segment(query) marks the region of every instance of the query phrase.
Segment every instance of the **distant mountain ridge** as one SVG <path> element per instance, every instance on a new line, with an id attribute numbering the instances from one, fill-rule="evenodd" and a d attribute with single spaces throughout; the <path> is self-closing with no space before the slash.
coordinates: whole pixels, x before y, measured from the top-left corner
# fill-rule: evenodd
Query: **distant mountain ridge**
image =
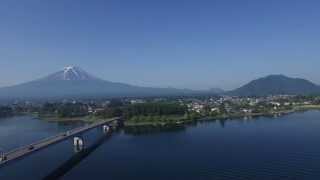
<path id="1" fill-rule="evenodd" d="M 103 80 L 94 76 L 90 74 L 78 67 L 72 66 L 68 66 L 55 73 L 49 75 L 43 78 L 33 81 L 9 87 L 0 88 L 0 98 L 10 99 L 17 98 L 41 98 L 76 97 L 91 97 L 106 96 L 110 97 L 129 96 L 151 96 L 174 95 L 180 95 L 197 93 L 199 92 L 185 89 L 165 88 L 161 88 L 143 87 L 135 86 L 123 83 L 112 82 Z"/>
<path id="2" fill-rule="evenodd" d="M 101 96 L 106 97 L 117 97 L 140 96 L 171 96 L 176 95 L 180 96 L 189 95 L 210 95 L 219 94 L 239 96 L 259 96 L 285 94 L 320 94 L 320 87 L 317 85 L 307 80 L 298 78 L 292 78 L 282 75 L 272 75 L 254 80 L 243 86 L 234 90 L 225 92 L 222 89 L 214 88 L 207 90 L 193 90 L 169 88 L 157 88 L 136 86 L 123 83 L 112 82 L 100 79 L 88 73 L 79 67 L 72 66 L 68 66 L 59 71 L 37 80 L 9 87 L 0 88 L 0 99 L 33 98 L 59 98 L 64 97 L 68 98 L 73 97 L 97 97 Z"/>
<path id="3" fill-rule="evenodd" d="M 282 94 L 297 95 L 316 94 L 320 93 L 320 87 L 317 85 L 307 80 L 299 78 L 292 78 L 282 75 L 270 75 L 265 77 L 254 80 L 243 86 L 232 91 L 231 91 L 227 93 L 231 95 L 242 96 L 256 96 L 277 95 Z"/>
<path id="4" fill-rule="evenodd" d="M 226 92 L 222 89 L 220 88 L 211 88 L 207 91 L 217 94 L 222 94 Z"/>

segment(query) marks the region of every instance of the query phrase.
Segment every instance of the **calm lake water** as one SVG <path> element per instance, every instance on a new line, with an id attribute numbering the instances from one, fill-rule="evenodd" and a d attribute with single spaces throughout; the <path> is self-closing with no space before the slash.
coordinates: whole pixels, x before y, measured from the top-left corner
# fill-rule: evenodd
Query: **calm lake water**
<path id="1" fill-rule="evenodd" d="M 100 129 L 95 129 L 83 135 L 88 150 L 82 153 L 75 154 L 71 140 L 67 140 L 0 168 L 0 179 L 37 179 L 57 177 L 63 175 L 63 179 L 109 179 L 113 180 L 132 179 L 146 180 L 155 179 L 163 180 L 174 179 L 184 180 L 221 179 L 320 179 L 320 111 L 310 111 L 274 118 L 261 117 L 256 119 L 244 120 L 213 121 L 199 123 L 182 127 L 161 130 L 153 129 L 134 129 L 116 132 L 110 137 L 103 136 Z M 0 148 L 7 150 L 38 140 L 81 125 L 82 124 L 67 124 L 49 123 L 26 116 L 0 119 Z"/>

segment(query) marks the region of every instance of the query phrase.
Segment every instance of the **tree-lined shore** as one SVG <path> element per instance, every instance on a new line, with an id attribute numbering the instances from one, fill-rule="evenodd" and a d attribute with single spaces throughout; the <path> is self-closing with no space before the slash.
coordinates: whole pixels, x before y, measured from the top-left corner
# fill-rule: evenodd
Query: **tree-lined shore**
<path id="1" fill-rule="evenodd" d="M 316 96 L 280 96 L 256 97 L 203 97 L 187 98 L 166 98 L 136 99 L 132 100 L 122 99 L 113 99 L 109 101 L 99 102 L 95 101 L 85 102 L 72 101 L 62 102 L 48 102 L 41 104 L 35 104 L 8 106 L 4 106 L 0 107 L 0 116 L 6 116 L 16 114 L 30 114 L 42 119 L 49 121 L 77 121 L 92 122 L 114 117 L 123 117 L 125 120 L 125 126 L 159 126 L 188 123 L 205 119 L 209 119 L 216 120 L 221 119 L 248 118 L 260 116 L 275 116 L 282 115 L 299 111 L 303 111 L 315 109 L 320 109 L 320 98 Z"/>

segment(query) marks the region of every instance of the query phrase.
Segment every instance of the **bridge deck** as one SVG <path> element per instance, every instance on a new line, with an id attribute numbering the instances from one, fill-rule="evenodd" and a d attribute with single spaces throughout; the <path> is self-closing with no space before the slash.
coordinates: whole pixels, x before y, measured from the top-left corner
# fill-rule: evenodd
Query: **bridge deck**
<path id="1" fill-rule="evenodd" d="M 73 136 L 75 136 L 80 133 L 82 133 L 99 126 L 119 120 L 121 118 L 114 118 L 106 120 L 105 120 L 94 123 L 86 126 L 73 129 L 66 132 L 60 133 L 56 135 L 42 140 L 16 149 L 5 153 L 4 152 L 5 160 L 0 161 L 0 166 L 4 164 L 19 158 L 21 158 L 30 154 L 34 152 L 54 144 L 69 138 Z"/>

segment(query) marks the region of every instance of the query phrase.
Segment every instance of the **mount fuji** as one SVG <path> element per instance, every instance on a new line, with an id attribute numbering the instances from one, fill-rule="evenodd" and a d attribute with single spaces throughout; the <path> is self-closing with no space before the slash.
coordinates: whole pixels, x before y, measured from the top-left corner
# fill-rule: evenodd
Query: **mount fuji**
<path id="1" fill-rule="evenodd" d="M 191 90 L 186 90 L 170 88 L 160 88 L 142 87 L 121 83 L 107 81 L 96 77 L 88 73 L 82 69 L 78 67 L 72 66 L 68 66 L 57 72 L 40 79 L 33 81 L 9 87 L 0 88 L 0 98 L 3 99 L 28 98 L 52 98 L 75 97 L 93 97 L 106 96 L 110 97 L 129 96 L 147 96 L 170 95 L 177 95 L 190 94 L 195 92 Z"/>
<path id="2" fill-rule="evenodd" d="M 66 66 L 68 67 L 64 67 L 63 70 L 57 72 L 53 74 L 46 77 L 46 79 L 51 80 L 65 80 L 69 81 L 76 80 L 95 80 L 99 79 L 91 75 L 82 69 L 78 67 L 74 66 Z"/>

